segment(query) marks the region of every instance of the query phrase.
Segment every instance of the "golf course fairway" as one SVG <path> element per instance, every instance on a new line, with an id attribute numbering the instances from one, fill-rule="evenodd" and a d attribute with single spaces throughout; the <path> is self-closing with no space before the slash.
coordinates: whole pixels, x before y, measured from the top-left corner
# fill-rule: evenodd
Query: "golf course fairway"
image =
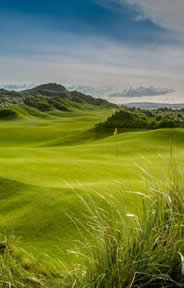
<path id="1" fill-rule="evenodd" d="M 21 246 L 36 257 L 43 255 L 53 256 L 69 261 L 70 257 L 67 253 L 67 249 L 72 249 L 80 235 L 70 216 L 85 223 L 85 209 L 82 202 L 78 196 L 84 197 L 88 194 L 96 196 L 96 192 L 102 195 L 120 195 L 123 189 L 129 189 L 133 191 L 145 191 L 144 181 L 141 177 L 140 167 L 150 167 L 158 176 L 164 169 L 164 161 L 170 157 L 170 143 L 174 148 L 177 156 L 181 161 L 184 154 L 184 129 L 172 129 L 125 131 L 114 136 L 112 133 L 93 132 L 92 128 L 98 123 L 104 120 L 114 112 L 110 109 L 79 110 L 69 113 L 62 112 L 53 115 L 45 113 L 38 115 L 30 114 L 24 106 L 13 108 L 19 116 L 16 120 L 0 121 L 0 230 L 2 234 L 9 236 L 13 235 L 19 239 Z M 132 195 L 129 199 L 130 212 L 138 204 Z"/>

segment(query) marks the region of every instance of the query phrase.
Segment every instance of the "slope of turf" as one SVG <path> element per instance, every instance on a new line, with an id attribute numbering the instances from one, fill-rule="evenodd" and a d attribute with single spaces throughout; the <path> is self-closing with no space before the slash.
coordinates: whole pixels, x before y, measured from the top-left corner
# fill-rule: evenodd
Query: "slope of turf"
<path id="1" fill-rule="evenodd" d="M 150 161 L 156 174 L 161 172 L 161 163 L 158 156 L 160 152 L 165 158 L 169 157 L 170 143 L 174 145 L 180 158 L 184 156 L 183 144 L 184 140 L 184 129 L 167 129 L 144 131 L 126 131 L 116 136 L 111 135 L 107 136 L 102 130 L 99 135 L 91 131 L 95 124 L 103 121 L 112 114 L 112 110 L 99 108 L 93 109 L 76 110 L 68 114 L 63 111 L 58 115 L 37 111 L 33 108 L 28 109 L 24 105 L 11 108 L 21 117 L 10 121 L 0 121 L 0 232 L 7 234 L 13 234 L 20 237 L 21 245 L 37 256 L 42 255 L 43 251 L 49 255 L 53 254 L 66 260 L 70 259 L 66 253 L 66 249 L 72 249 L 74 241 L 80 237 L 75 225 L 71 221 L 69 215 L 85 221 L 84 208 L 77 194 L 84 196 L 89 193 L 96 195 L 95 190 L 104 195 L 121 193 L 122 188 L 120 181 L 126 188 L 144 191 L 143 183 L 140 179 L 138 164 L 142 165 L 144 156 L 144 164 Z M 137 198 L 128 198 L 131 210 L 137 205 Z"/>

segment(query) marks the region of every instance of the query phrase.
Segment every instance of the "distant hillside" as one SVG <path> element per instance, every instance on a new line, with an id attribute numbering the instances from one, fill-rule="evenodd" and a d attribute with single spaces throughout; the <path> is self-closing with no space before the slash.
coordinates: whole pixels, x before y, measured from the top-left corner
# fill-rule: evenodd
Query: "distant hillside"
<path id="1" fill-rule="evenodd" d="M 28 90 L 18 91 L 20 92 L 13 91 L 9 91 L 4 89 L 0 89 L 0 107 L 6 107 L 14 105 L 23 104 L 37 109 L 43 112 L 48 111 L 55 109 L 62 111 L 70 111 L 72 105 L 75 107 L 80 108 L 84 107 L 84 104 L 87 105 L 110 108 L 116 107 L 116 105 L 112 104 L 107 101 L 103 99 L 98 99 L 88 95 L 86 95 L 76 91 L 69 92 L 64 86 L 58 84 L 53 83 L 43 84 Z"/>
<path id="2" fill-rule="evenodd" d="M 161 103 L 144 102 L 135 102 L 131 103 L 125 104 L 125 106 L 138 108 L 149 109 L 168 108 L 175 109 L 183 109 L 184 107 L 184 103 L 175 104 Z"/>

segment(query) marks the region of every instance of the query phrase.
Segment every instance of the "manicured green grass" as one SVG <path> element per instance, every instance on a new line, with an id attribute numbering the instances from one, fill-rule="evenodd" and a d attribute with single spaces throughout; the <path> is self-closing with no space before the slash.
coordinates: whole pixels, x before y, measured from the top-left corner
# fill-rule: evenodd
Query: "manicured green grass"
<path id="1" fill-rule="evenodd" d="M 164 165 L 158 156 L 159 152 L 165 160 L 170 157 L 170 142 L 176 147 L 178 157 L 182 160 L 184 155 L 183 143 L 184 139 L 184 129 L 166 129 L 150 131 L 126 131 L 114 137 L 111 132 L 107 133 L 102 131 L 98 133 L 90 130 L 98 123 L 105 120 L 113 111 L 100 109 L 93 110 L 90 106 L 82 110 L 76 108 L 73 112 L 59 112 L 53 111 L 49 114 L 21 106 L 13 108 L 19 116 L 17 119 L 9 121 L 0 121 L 0 230 L 2 234 L 14 235 L 20 238 L 20 245 L 37 257 L 43 257 L 44 252 L 50 257 L 44 256 L 48 259 L 53 255 L 71 264 L 71 256 L 66 253 L 66 249 L 72 249 L 75 240 L 81 238 L 74 224 L 70 219 L 69 215 L 85 223 L 86 219 L 84 214 L 85 209 L 78 195 L 85 197 L 89 194 L 96 195 L 95 191 L 106 196 L 110 194 L 121 196 L 122 186 L 131 190 L 145 192 L 143 181 L 140 177 L 139 165 L 151 165 L 154 174 L 161 174 Z M 136 197 L 128 196 L 129 207 L 133 214 L 138 205 L 139 201 Z"/>
<path id="2" fill-rule="evenodd" d="M 146 193 L 124 190 L 121 195 L 108 194 L 105 198 L 103 194 L 89 195 L 79 196 L 85 212 L 85 220 L 74 217 L 70 217 L 80 233 L 80 238 L 75 248 L 71 247 L 70 255 L 74 255 L 76 262 L 72 261 L 67 268 L 65 264 L 66 260 L 56 257 L 41 259 L 37 259 L 18 246 L 15 238 L 1 238 L 0 245 L 0 288 L 17 287 L 74 288 L 128 288 L 143 287 L 147 288 L 162 287 L 184 287 L 183 277 L 184 273 L 184 243 L 183 239 L 184 235 L 183 225 L 184 217 L 184 193 L 183 170 L 174 158 L 171 150 L 171 158 L 167 163 L 167 173 L 155 178 L 149 171 L 143 169 L 142 174 L 148 182 Z M 135 213 L 131 213 L 128 194 L 132 195 L 132 199 L 138 203 L 137 198 L 139 198 L 139 205 L 136 205 Z"/>

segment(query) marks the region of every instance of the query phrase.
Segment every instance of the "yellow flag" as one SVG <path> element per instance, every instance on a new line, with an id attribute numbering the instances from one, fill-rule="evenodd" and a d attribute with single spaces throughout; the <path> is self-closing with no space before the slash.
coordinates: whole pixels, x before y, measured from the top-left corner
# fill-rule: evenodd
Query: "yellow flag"
<path id="1" fill-rule="evenodd" d="M 118 129 L 116 127 L 114 131 L 114 135 L 115 137 L 118 133 Z"/>

